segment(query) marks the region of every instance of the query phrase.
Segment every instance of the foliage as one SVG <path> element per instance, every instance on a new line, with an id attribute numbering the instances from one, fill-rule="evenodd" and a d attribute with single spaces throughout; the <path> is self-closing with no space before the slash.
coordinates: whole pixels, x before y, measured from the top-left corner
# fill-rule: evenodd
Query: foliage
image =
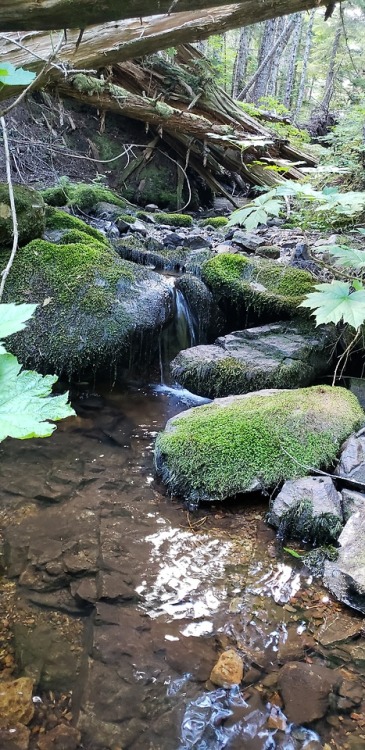
<path id="1" fill-rule="evenodd" d="M 6 351 L 2 344 L 0 350 L 0 442 L 7 437 L 23 439 L 35 437 L 46 437 L 52 434 L 56 426 L 48 420 L 56 421 L 74 415 L 74 411 L 68 403 L 68 393 L 55 396 L 51 396 L 52 386 L 57 380 L 56 376 L 43 376 L 33 371 L 23 370 L 16 357 Z M 0 304 L 1 321 L 0 326 L 0 336 L 6 337 L 24 329 L 26 321 L 31 317 L 37 305 Z"/>
<path id="2" fill-rule="evenodd" d="M 36 74 L 32 72 L 24 70 L 23 68 L 16 68 L 10 63 L 4 62 L 0 62 L 0 84 L 12 86 L 27 86 L 32 83 L 36 76 Z"/>
<path id="3" fill-rule="evenodd" d="M 228 226 L 239 225 L 243 225 L 247 230 L 251 230 L 255 228 L 260 224 L 266 224 L 271 217 L 278 217 L 282 208 L 282 202 L 277 199 L 277 188 L 274 189 L 256 198 L 250 203 L 245 205 L 245 207 L 234 212 L 229 219 Z"/>
<path id="4" fill-rule="evenodd" d="M 317 546 L 328 544 L 337 540 L 342 530 L 342 526 L 341 519 L 337 516 L 328 512 L 317 515 L 313 514 L 313 504 L 311 500 L 307 499 L 303 499 L 298 501 L 285 512 L 281 518 L 277 536 L 282 541 L 289 539 L 299 539 Z"/>
<path id="5" fill-rule="evenodd" d="M 326 283 L 315 285 L 316 291 L 308 294 L 306 298 L 299 306 L 313 310 L 317 325 L 325 323 L 338 323 L 342 320 L 357 330 L 365 320 L 365 290 L 360 283 L 357 289 L 355 286 L 358 282 L 353 281 L 352 289 L 350 283 L 337 280 L 333 280 L 330 284 Z"/>
<path id="6" fill-rule="evenodd" d="M 338 122 L 326 137 L 326 142 L 330 147 L 324 151 L 322 161 L 326 164 L 333 164 L 347 170 L 347 175 L 344 180 L 352 186 L 361 189 L 365 187 L 364 169 L 365 153 L 365 144 L 363 131 L 365 118 L 365 106 L 363 102 L 347 108 L 341 115 Z"/>

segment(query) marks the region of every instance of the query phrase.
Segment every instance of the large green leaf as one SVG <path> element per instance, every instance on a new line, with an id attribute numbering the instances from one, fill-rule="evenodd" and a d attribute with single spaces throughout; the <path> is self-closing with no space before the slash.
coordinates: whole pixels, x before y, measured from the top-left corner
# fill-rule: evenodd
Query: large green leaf
<path id="1" fill-rule="evenodd" d="M 336 265 L 339 265 L 343 267 L 347 267 L 355 269 L 362 269 L 365 265 L 365 250 L 362 250 L 345 246 L 331 246 L 328 250 L 330 254 L 336 256 Z"/>
<path id="2" fill-rule="evenodd" d="M 15 68 L 11 63 L 1 62 L 0 65 L 0 82 L 6 85 L 17 86 L 28 86 L 35 79 L 36 75 L 35 73 L 25 70 L 21 68 Z"/>
<path id="3" fill-rule="evenodd" d="M 2 354 L 6 351 L 3 346 L 1 339 L 25 328 L 25 323 L 33 314 L 37 306 L 34 304 L 17 304 L 12 303 L 8 304 L 0 304 L 0 354 Z"/>
<path id="4" fill-rule="evenodd" d="M 357 330 L 365 319 L 365 289 L 357 284 L 357 291 L 352 291 L 349 283 L 340 281 L 333 281 L 329 284 L 319 284 L 315 286 L 316 292 L 308 294 L 300 306 L 310 308 L 315 316 L 317 325 L 331 322 L 336 324 L 342 320 Z"/>
<path id="5" fill-rule="evenodd" d="M 35 437 L 46 437 L 52 434 L 56 426 L 47 420 L 55 421 L 74 415 L 74 411 L 68 403 L 68 393 L 56 396 L 51 395 L 52 386 L 57 380 L 56 376 L 43 376 L 33 371 L 21 370 L 21 366 L 14 355 L 7 353 L 0 355 L 0 442 L 9 436 L 14 438 L 23 439 Z"/>

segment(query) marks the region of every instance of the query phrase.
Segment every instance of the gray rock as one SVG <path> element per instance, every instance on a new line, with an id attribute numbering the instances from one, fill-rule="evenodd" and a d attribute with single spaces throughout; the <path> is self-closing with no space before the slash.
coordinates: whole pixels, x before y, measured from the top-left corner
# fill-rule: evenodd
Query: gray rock
<path id="1" fill-rule="evenodd" d="M 365 516 L 365 495 L 359 492 L 347 489 L 343 489 L 341 493 L 342 497 L 342 501 L 343 515 L 345 523 L 348 521 L 352 514 L 359 511 Z"/>
<path id="2" fill-rule="evenodd" d="M 264 238 L 256 234 L 247 232 L 243 232 L 242 230 L 238 230 L 234 232 L 234 233 L 232 238 L 233 242 L 248 251 L 253 252 L 261 245 L 267 244 Z"/>
<path id="3" fill-rule="evenodd" d="M 171 364 L 173 375 L 180 384 L 197 394 L 210 398 L 236 395 L 266 388 L 292 388 L 304 386 L 309 384 L 328 369 L 331 357 L 331 347 L 333 343 L 333 330 L 325 327 L 315 329 L 308 325 L 293 322 L 272 324 L 235 332 L 216 340 L 215 345 L 194 347 L 180 352 Z"/>
<path id="4" fill-rule="evenodd" d="M 148 204 L 145 206 L 145 210 L 152 213 L 160 210 L 158 206 L 155 204 Z"/>
<path id="5" fill-rule="evenodd" d="M 184 246 L 192 250 L 209 249 L 212 247 L 212 242 L 208 238 L 196 233 L 191 232 L 188 236 L 184 238 Z"/>
<path id="6" fill-rule="evenodd" d="M 332 480 L 328 477 L 305 477 L 300 479 L 286 482 L 282 489 L 273 501 L 270 508 L 269 520 L 271 524 L 277 528 L 283 515 L 294 505 L 299 501 L 306 499 L 311 501 L 313 508 L 313 516 L 317 516 L 323 513 L 330 513 L 342 519 L 341 495 L 336 489 Z"/>
<path id="7" fill-rule="evenodd" d="M 142 221 L 137 218 L 130 226 L 130 230 L 134 233 L 139 233 L 141 236 L 146 237 L 148 233 L 145 225 Z"/>
<path id="8" fill-rule="evenodd" d="M 125 213 L 121 207 L 111 203 L 101 201 L 96 204 L 93 208 L 92 212 L 95 217 L 104 220 L 114 222 L 118 217 L 121 213 Z"/>
<path id="9" fill-rule="evenodd" d="M 327 588 L 341 601 L 365 614 L 365 516 L 359 511 L 352 515 L 346 524 L 339 538 L 340 548 L 338 558 L 335 562 L 326 561 L 324 569 L 324 582 Z"/>
<path id="10" fill-rule="evenodd" d="M 163 243 L 165 247 L 171 248 L 175 248 L 180 246 L 184 246 L 185 241 L 185 237 L 178 233 L 174 232 L 170 232 L 164 235 L 163 239 Z"/>
<path id="11" fill-rule="evenodd" d="M 361 430 L 359 433 L 351 435 L 344 445 L 340 456 L 340 460 L 334 473 L 365 484 L 365 436 Z"/>

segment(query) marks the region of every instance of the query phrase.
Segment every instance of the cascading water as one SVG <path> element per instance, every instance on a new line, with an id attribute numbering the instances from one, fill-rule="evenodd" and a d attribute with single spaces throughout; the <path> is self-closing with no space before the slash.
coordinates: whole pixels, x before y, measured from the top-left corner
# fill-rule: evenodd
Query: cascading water
<path id="1" fill-rule="evenodd" d="M 175 277 L 170 277 L 173 285 L 172 287 L 174 298 L 174 316 L 172 321 L 167 328 L 162 331 L 160 336 L 159 347 L 160 376 L 161 384 L 165 384 L 165 378 L 168 365 L 177 354 L 182 350 L 199 344 L 198 327 L 198 323 L 190 308 L 188 301 L 182 291 L 175 286 Z"/>

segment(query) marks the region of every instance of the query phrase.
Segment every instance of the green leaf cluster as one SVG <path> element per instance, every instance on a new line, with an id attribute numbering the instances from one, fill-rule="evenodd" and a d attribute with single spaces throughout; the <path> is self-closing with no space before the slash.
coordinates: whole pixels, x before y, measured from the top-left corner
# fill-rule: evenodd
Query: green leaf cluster
<path id="1" fill-rule="evenodd" d="M 46 437 L 51 435 L 55 428 L 53 422 L 75 414 L 68 402 L 68 393 L 52 396 L 52 387 L 57 380 L 56 376 L 43 376 L 33 371 L 23 370 L 16 357 L 6 351 L 1 341 L 0 343 L 0 442 L 9 437 L 24 439 L 35 437 Z M 4 338 L 24 329 L 26 322 L 34 312 L 36 305 L 30 304 L 14 305 L 16 304 L 0 304 L 0 337 Z"/>
<path id="2" fill-rule="evenodd" d="M 27 71 L 22 68 L 16 68 L 10 63 L 4 62 L 0 62 L 0 84 L 12 86 L 28 86 L 35 79 L 36 75 L 34 72 Z"/>

